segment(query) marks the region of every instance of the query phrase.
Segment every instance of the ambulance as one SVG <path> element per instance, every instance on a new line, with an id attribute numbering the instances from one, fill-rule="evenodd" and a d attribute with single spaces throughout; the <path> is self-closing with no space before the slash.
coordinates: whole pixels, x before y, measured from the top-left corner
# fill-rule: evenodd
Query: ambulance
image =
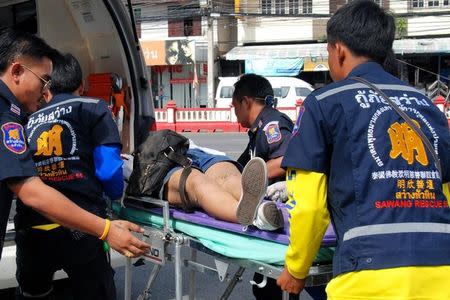
<path id="1" fill-rule="evenodd" d="M 127 8 L 121 0 L 0 0 L 0 28 L 11 27 L 35 34 L 42 38 L 50 45 L 63 53 L 70 52 L 80 61 L 84 75 L 85 95 L 102 99 L 108 103 L 115 116 L 122 140 L 124 152 L 131 153 L 140 140 L 144 132 L 154 127 L 154 108 L 147 70 L 141 51 L 133 20 L 133 11 Z M 0 261 L 0 289 L 6 289 L 18 286 L 15 279 L 16 261 L 15 263 L 16 248 L 14 242 L 14 228 L 13 219 L 15 208 L 14 203 L 11 212 L 2 257 Z M 112 250 L 112 267 L 125 264 L 125 260 L 116 252 Z M 67 276 L 61 271 L 55 275 L 55 279 Z M 131 0 L 128 0 L 128 7 L 131 7 Z"/>

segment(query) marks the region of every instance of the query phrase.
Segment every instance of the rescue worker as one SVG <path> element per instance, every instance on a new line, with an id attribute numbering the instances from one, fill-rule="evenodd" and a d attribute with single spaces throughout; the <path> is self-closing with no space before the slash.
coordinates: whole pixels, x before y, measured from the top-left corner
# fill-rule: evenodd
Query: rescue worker
<path id="1" fill-rule="evenodd" d="M 101 217 L 106 217 L 106 203 L 103 192 L 112 200 L 121 198 L 123 191 L 122 161 L 120 157 L 121 143 L 117 127 L 105 101 L 79 97 L 83 89 L 81 67 L 74 56 L 68 54 L 56 56 L 53 61 L 52 84 L 43 94 L 45 103 L 42 108 L 30 116 L 25 131 L 31 153 L 40 177 L 45 183 L 61 192 L 76 204 L 90 212 Z M 72 293 L 75 299 L 116 299 L 116 291 L 114 281 L 114 272 L 109 262 L 109 253 L 100 239 L 55 224 L 35 211 L 18 202 L 16 218 L 17 270 L 16 275 L 19 286 L 20 298 L 45 298 L 51 293 L 53 274 L 61 268 L 67 273 L 72 287 Z"/>
<path id="2" fill-rule="evenodd" d="M 234 84 L 234 90 L 232 98 L 232 104 L 234 107 L 237 120 L 243 127 L 248 128 L 249 142 L 246 148 L 238 159 L 238 163 L 244 166 L 253 157 L 260 157 L 266 162 L 268 175 L 268 183 L 271 184 L 279 180 L 283 180 L 285 175 L 285 170 L 281 168 L 281 162 L 293 127 L 293 123 L 288 116 L 273 108 L 274 94 L 270 82 L 264 77 L 254 74 L 245 74 L 240 77 L 238 81 Z M 254 215 L 241 214 L 238 208 L 237 217 L 240 224 L 264 223 L 268 230 L 273 230 L 284 226 L 283 217 L 274 202 L 265 202 L 259 205 L 260 198 L 254 203 L 248 203 L 254 208 L 244 212 L 251 211 L 262 210 L 257 216 L 268 216 L 262 220 L 258 218 L 254 220 Z M 263 224 L 258 224 L 258 228 L 264 228 Z"/>
<path id="3" fill-rule="evenodd" d="M 42 96 L 42 92 L 49 88 L 51 81 L 52 64 L 51 59 L 55 52 L 43 40 L 30 34 L 18 32 L 10 29 L 5 29 L 0 32 L 0 120 L 1 132 L 0 155 L 3 166 L 0 170 L 0 252 L 2 247 L 11 204 L 14 192 L 23 203 L 63 226 L 80 230 L 105 240 L 115 249 L 124 254 L 131 256 L 141 255 L 147 251 L 148 246 L 133 236 L 129 231 L 142 232 L 141 228 L 131 223 L 124 221 L 109 221 L 94 215 L 80 208 L 56 190 L 43 183 L 37 176 L 35 166 L 28 148 L 23 127 L 27 120 L 27 113 L 35 111 Z"/>
<path id="4" fill-rule="evenodd" d="M 245 150 L 237 160 L 241 165 L 245 165 L 252 156 L 260 157 L 266 162 L 268 174 L 269 184 L 273 184 L 279 181 L 283 181 L 285 177 L 285 171 L 280 165 L 293 129 L 293 123 L 289 117 L 272 107 L 274 100 L 274 94 L 270 82 L 262 76 L 254 74 L 246 74 L 241 76 L 234 86 L 232 101 L 238 121 L 242 126 L 248 128 L 249 142 Z M 237 217 L 240 224 L 252 223 L 260 229 L 273 230 L 284 226 L 283 216 L 274 201 L 261 202 L 247 204 L 252 207 L 253 214 L 241 214 L 238 207 Z M 262 288 L 253 285 L 253 293 L 257 299 L 282 299 L 282 293 L 274 279 L 267 278 L 266 286 Z M 321 299 L 325 293 L 322 287 L 307 290 L 314 299 Z M 255 283 L 263 281 L 263 276 L 255 272 L 254 279 Z"/>
<path id="5" fill-rule="evenodd" d="M 303 289 L 306 276 L 331 217 L 338 240 L 333 266 L 334 277 L 327 286 L 328 299 L 450 299 L 450 290 L 447 286 L 450 275 L 450 217 L 448 185 L 450 178 L 450 134 L 445 117 L 424 94 L 383 70 L 382 64 L 392 48 L 395 35 L 395 19 L 373 1 L 362 0 L 349 3 L 338 10 L 327 23 L 328 59 L 333 83 L 312 93 L 304 103 L 304 111 L 298 118 L 294 132 L 281 165 L 287 168 L 287 184 L 290 207 L 291 236 L 283 271 L 277 281 L 283 290 L 297 293 Z M 354 79 L 360 77 L 376 85 L 407 114 L 423 132 L 440 158 L 440 163 L 435 163 L 432 154 L 419 136 L 379 93 Z M 441 166 L 442 174 L 437 170 Z"/>

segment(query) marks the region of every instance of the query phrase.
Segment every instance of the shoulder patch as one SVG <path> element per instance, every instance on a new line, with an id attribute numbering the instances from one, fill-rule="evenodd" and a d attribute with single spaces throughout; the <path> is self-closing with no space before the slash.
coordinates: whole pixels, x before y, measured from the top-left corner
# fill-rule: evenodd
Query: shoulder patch
<path id="1" fill-rule="evenodd" d="M 306 110 L 304 106 L 301 106 L 299 109 L 298 116 L 295 124 L 293 130 L 292 135 L 294 135 L 298 132 L 300 125 L 302 117 L 305 111 Z"/>
<path id="2" fill-rule="evenodd" d="M 280 122 L 276 121 L 273 121 L 266 124 L 263 129 L 265 133 L 268 144 L 271 144 L 280 141 L 282 137 L 281 131 L 278 124 Z"/>
<path id="3" fill-rule="evenodd" d="M 25 152 L 27 148 L 25 140 L 24 131 L 22 125 L 14 122 L 9 122 L 2 125 L 1 128 L 3 136 L 3 143 L 8 150 L 12 152 L 17 154 L 21 154 Z"/>

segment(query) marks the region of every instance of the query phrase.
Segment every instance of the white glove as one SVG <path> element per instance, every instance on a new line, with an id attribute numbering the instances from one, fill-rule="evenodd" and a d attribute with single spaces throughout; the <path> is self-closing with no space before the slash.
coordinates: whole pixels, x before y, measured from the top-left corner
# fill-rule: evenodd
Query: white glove
<path id="1" fill-rule="evenodd" d="M 125 180 L 129 180 L 129 178 L 133 170 L 133 165 L 134 157 L 133 155 L 125 154 L 121 154 L 121 157 L 123 161 L 123 175 Z"/>
<path id="2" fill-rule="evenodd" d="M 285 202 L 288 200 L 286 184 L 286 181 L 280 181 L 268 186 L 266 193 L 266 198 L 267 198 L 273 201 L 278 201 Z"/>

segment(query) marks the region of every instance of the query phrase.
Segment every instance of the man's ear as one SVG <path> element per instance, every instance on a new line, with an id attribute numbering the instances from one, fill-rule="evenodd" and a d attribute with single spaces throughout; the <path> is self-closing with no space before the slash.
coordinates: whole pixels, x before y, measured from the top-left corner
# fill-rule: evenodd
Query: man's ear
<path id="1" fill-rule="evenodd" d="M 343 44 L 341 42 L 337 41 L 334 46 L 336 50 L 339 66 L 343 66 L 348 54 L 347 52 L 349 51 L 347 47 Z"/>
<path id="2" fill-rule="evenodd" d="M 81 83 L 77 90 L 77 94 L 78 96 L 82 96 L 84 93 L 84 87 L 83 83 Z"/>
<path id="3" fill-rule="evenodd" d="M 45 89 L 42 93 L 42 96 L 46 103 L 50 102 L 50 101 L 52 98 L 53 97 L 51 93 L 47 88 L 46 91 Z"/>
<path id="4" fill-rule="evenodd" d="M 19 63 L 13 63 L 10 68 L 9 71 L 10 74 L 13 81 L 18 81 L 19 79 L 19 78 L 23 72 L 23 69 Z"/>

